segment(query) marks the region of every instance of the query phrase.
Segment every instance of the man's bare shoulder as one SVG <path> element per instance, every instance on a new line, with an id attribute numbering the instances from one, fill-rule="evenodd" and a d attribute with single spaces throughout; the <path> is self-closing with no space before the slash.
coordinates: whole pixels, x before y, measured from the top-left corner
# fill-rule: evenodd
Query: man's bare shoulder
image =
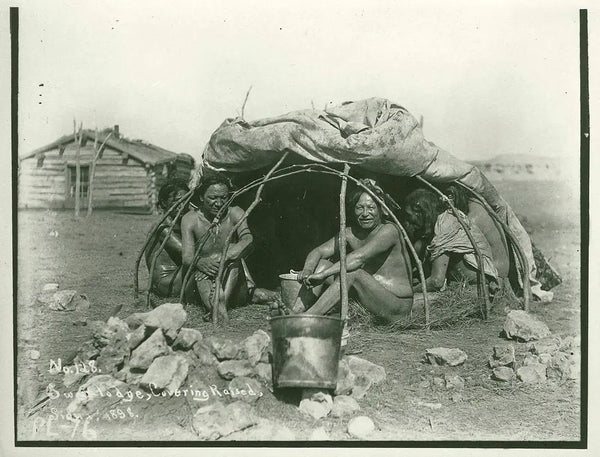
<path id="1" fill-rule="evenodd" d="M 233 206 L 229 208 L 229 213 L 233 221 L 236 222 L 240 220 L 238 219 L 241 219 L 245 212 L 241 207 L 235 206 Z"/>
<path id="2" fill-rule="evenodd" d="M 383 223 L 381 228 L 379 232 L 378 233 L 379 236 L 393 238 L 400 240 L 400 232 L 398 228 L 394 223 L 390 222 L 387 222 Z"/>
<path id="3" fill-rule="evenodd" d="M 181 222 L 182 230 L 184 230 L 187 228 L 191 228 L 195 226 L 198 222 L 199 220 L 194 210 L 191 210 L 184 215 Z"/>

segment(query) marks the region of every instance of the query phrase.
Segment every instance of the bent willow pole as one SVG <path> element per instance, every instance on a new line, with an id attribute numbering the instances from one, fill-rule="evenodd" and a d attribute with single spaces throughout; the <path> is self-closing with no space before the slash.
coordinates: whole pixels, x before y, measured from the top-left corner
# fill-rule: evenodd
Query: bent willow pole
<path id="1" fill-rule="evenodd" d="M 340 266 L 340 290 L 341 316 L 342 322 L 345 323 L 348 315 L 348 298 L 347 275 L 346 241 L 346 213 L 345 209 L 346 205 L 346 200 L 347 180 L 350 168 L 349 164 L 344 164 L 344 169 L 340 191 L 339 205 L 340 223 L 339 244 Z"/>
<path id="2" fill-rule="evenodd" d="M 192 197 L 192 194 L 181 203 L 176 215 L 171 223 L 164 239 L 160 245 L 158 249 L 154 254 L 152 258 L 149 273 L 149 282 L 146 300 L 147 306 L 150 306 L 150 300 L 152 285 L 152 281 L 154 273 L 156 267 L 156 263 L 159 256 L 162 252 L 168 241 L 177 222 L 180 217 L 183 210 L 187 205 Z M 157 237 L 159 233 L 157 230 Z"/>
<path id="3" fill-rule="evenodd" d="M 156 224 L 152 228 L 149 233 L 142 248 L 139 253 L 135 263 L 134 280 L 134 297 L 138 299 L 139 287 L 139 266 L 142 258 L 151 240 L 160 226 L 177 207 L 181 203 L 187 198 L 191 198 L 193 191 L 191 190 L 175 202 L 173 204 Z"/>
<path id="4" fill-rule="evenodd" d="M 471 193 L 484 207 L 490 215 L 500 226 L 513 245 L 522 270 L 523 283 L 524 305 L 525 311 L 529 311 L 531 289 L 529 277 L 529 263 L 521 246 L 513 232 L 481 195 L 479 195 L 476 191 L 465 184 L 457 180 L 456 183 Z"/>
<path id="5" fill-rule="evenodd" d="M 488 286 L 486 281 L 484 267 L 484 261 L 482 253 L 476 243 L 469 227 L 462 219 L 461 215 L 446 195 L 426 180 L 420 176 L 416 176 L 416 178 L 437 193 L 450 208 L 452 212 L 465 232 L 475 252 L 478 266 L 478 272 L 479 282 L 478 291 L 482 293 L 484 302 L 484 305 L 481 310 L 483 318 L 487 320 L 490 307 Z"/>
<path id="6" fill-rule="evenodd" d="M 273 174 L 279 167 L 287 157 L 289 153 L 288 150 L 267 173 L 261 181 L 256 193 L 253 201 L 233 228 L 227 237 L 222 250 L 219 268 L 215 283 L 215 291 L 212 306 L 212 321 L 215 326 L 218 324 L 218 314 L 220 310 L 225 320 L 227 320 L 227 316 L 226 303 L 221 306 L 220 301 L 221 291 L 226 260 L 227 251 L 234 235 L 242 224 L 261 201 L 262 193 L 265 185 L 269 180 Z"/>

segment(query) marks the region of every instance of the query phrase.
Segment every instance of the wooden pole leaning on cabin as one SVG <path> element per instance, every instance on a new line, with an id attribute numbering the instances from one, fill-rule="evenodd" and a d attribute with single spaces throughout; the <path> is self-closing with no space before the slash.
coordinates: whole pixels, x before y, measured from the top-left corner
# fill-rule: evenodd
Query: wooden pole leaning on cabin
<path id="1" fill-rule="evenodd" d="M 74 129 L 74 136 L 77 144 L 76 151 L 76 173 L 75 196 L 75 216 L 79 218 L 80 212 L 80 199 L 81 179 L 80 156 L 80 152 L 82 141 L 82 123 L 80 123 L 79 130 L 77 133 L 75 118 L 73 121 Z"/>
<path id="2" fill-rule="evenodd" d="M 500 226 L 515 248 L 515 251 L 522 269 L 524 300 L 524 310 L 529 312 L 531 289 L 529 277 L 529 264 L 524 252 L 514 233 L 479 193 L 465 184 L 457 180 L 455 181 L 458 185 L 471 192 L 474 197 L 482 204 L 488 213 Z"/>
<path id="3" fill-rule="evenodd" d="M 134 297 L 138 299 L 139 285 L 139 266 L 142 258 L 150 242 L 157 230 L 172 212 L 176 209 L 178 205 L 193 194 L 193 190 L 190 190 L 173 204 L 156 224 L 152 228 L 146 238 L 145 242 L 136 259 L 134 275 Z"/>
<path id="4" fill-rule="evenodd" d="M 153 275 L 155 270 L 158 257 L 165 247 L 168 240 L 171 235 L 177 221 L 180 217 L 182 212 L 189 202 L 192 197 L 191 193 L 181 204 L 171 224 L 170 225 L 165 237 L 158 249 L 154 254 L 152 258 L 150 267 L 149 272 L 149 284 L 147 294 L 147 301 L 146 299 L 147 306 L 150 306 L 150 300 L 152 281 Z M 160 233 L 159 229 L 156 234 Z"/>
<path id="5" fill-rule="evenodd" d="M 345 324 L 348 314 L 348 297 L 347 274 L 346 241 L 346 197 L 347 183 L 350 166 L 345 162 L 341 185 L 339 201 L 340 227 L 339 240 L 340 264 L 340 292 L 341 314 L 342 323 Z"/>
<path id="6" fill-rule="evenodd" d="M 484 259 L 482 254 L 467 224 L 463 221 L 459 212 L 445 194 L 438 189 L 426 180 L 420 176 L 416 176 L 416 178 L 427 186 L 440 196 L 444 202 L 446 202 L 454 215 L 465 232 L 475 252 L 478 268 L 478 278 L 479 276 L 478 293 L 483 294 L 483 306 L 481 310 L 483 318 L 487 320 L 490 307 L 488 286 L 485 278 Z"/>
<path id="7" fill-rule="evenodd" d="M 218 324 L 218 314 L 221 307 L 219 303 L 220 299 L 222 283 L 225 267 L 226 254 L 233 236 L 241 225 L 248 217 L 261 200 L 263 190 L 266 183 L 287 157 L 290 151 L 286 151 L 282 157 L 277 162 L 267 173 L 261 181 L 256 193 L 253 201 L 233 228 L 226 238 L 221 254 L 219 269 L 215 281 L 215 291 L 212 306 L 212 321 L 215 326 Z M 221 311 L 226 321 L 228 318 L 225 303 Z"/>
<path id="8" fill-rule="evenodd" d="M 112 134 L 112 132 L 109 133 L 99 148 L 97 148 L 98 138 L 98 132 L 97 127 L 95 132 L 94 147 L 94 153 L 91 165 L 89 174 L 88 197 L 87 214 L 88 218 L 92 213 L 93 207 L 93 186 L 95 174 L 96 164 L 99 157 L 100 153 L 103 149 L 105 147 L 106 143 Z"/>

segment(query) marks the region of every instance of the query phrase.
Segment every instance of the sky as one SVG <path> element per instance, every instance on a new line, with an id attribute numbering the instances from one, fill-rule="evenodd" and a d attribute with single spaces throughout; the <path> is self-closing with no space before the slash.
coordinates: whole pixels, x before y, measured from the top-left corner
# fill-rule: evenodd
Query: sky
<path id="1" fill-rule="evenodd" d="M 525 8 L 515 3 L 501 3 L 433 2 L 354 1 L 222 2 L 129 1 L 102 1 L 25 2 L 20 6 L 19 155 L 26 153 L 72 131 L 74 118 L 86 128 L 102 128 L 119 124 L 121 133 L 130 138 L 141 138 L 165 148 L 198 157 L 213 132 L 224 119 L 239 115 L 247 89 L 253 86 L 245 109 L 245 119 L 252 120 L 296 110 L 377 96 L 387 98 L 409 109 L 417 117 L 424 116 L 424 137 L 462 159 L 486 159 L 502 154 L 522 154 L 579 159 L 579 32 L 577 7 L 565 2 L 532 2 Z"/>

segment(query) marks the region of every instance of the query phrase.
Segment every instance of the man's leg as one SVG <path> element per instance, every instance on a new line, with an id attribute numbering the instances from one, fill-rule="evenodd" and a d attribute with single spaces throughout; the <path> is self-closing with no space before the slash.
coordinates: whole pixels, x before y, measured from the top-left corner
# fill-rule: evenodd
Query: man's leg
<path id="1" fill-rule="evenodd" d="M 221 296 L 223 305 L 231 307 L 236 306 L 242 306 L 246 304 L 248 296 L 248 290 L 247 283 L 243 268 L 240 262 L 235 262 L 228 267 L 224 275 L 224 282 Z"/>
<path id="2" fill-rule="evenodd" d="M 200 304 L 206 312 L 212 310 L 212 301 L 214 294 L 214 280 L 199 272 L 195 272 L 195 276 L 196 288 L 198 292 Z"/>
<path id="3" fill-rule="evenodd" d="M 400 296 L 396 296 L 384 287 L 371 275 L 362 270 L 358 270 L 348 273 L 348 287 L 353 289 L 357 294 L 360 302 L 366 309 L 374 314 L 392 322 L 408 314 L 412 308 L 413 298 L 412 288 L 406 280 L 406 285 L 400 292 Z M 309 314 L 325 314 L 335 306 L 340 300 L 340 285 L 338 277 L 321 296 L 313 306 L 305 312 Z"/>

